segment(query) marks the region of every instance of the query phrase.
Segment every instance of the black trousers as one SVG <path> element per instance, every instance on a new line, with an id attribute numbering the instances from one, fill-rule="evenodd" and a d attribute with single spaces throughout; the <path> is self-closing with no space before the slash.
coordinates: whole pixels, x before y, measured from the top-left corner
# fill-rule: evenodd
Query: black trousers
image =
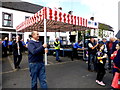
<path id="1" fill-rule="evenodd" d="M 22 55 L 14 55 L 14 65 L 16 69 L 18 66 L 19 66 L 22 59 Z"/>
<path id="2" fill-rule="evenodd" d="M 71 59 L 73 62 L 74 58 L 78 58 L 77 49 L 78 48 L 73 48 L 71 56 Z"/>
<path id="3" fill-rule="evenodd" d="M 3 55 L 4 57 L 7 56 L 7 52 L 8 48 L 6 47 L 5 47 L 1 50 L 3 51 Z"/>
<path id="4" fill-rule="evenodd" d="M 112 54 L 108 53 L 108 68 L 110 71 L 111 67 L 111 58 L 110 60 L 111 55 Z"/>
<path id="5" fill-rule="evenodd" d="M 96 80 L 101 81 L 102 81 L 104 76 L 106 72 L 105 71 L 104 64 L 100 63 L 97 63 L 97 71 L 98 69 L 97 74 Z"/>

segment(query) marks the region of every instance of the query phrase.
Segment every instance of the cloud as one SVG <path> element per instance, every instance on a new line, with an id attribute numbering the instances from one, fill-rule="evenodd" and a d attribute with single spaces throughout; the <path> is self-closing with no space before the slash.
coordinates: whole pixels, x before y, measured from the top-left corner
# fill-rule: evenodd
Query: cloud
<path id="1" fill-rule="evenodd" d="M 118 1 L 120 1 L 120 0 L 81 0 L 81 3 L 87 6 L 89 6 L 89 7 L 92 13 L 93 11 L 95 19 L 95 20 L 99 21 L 99 22 L 107 24 L 112 26 L 115 31 L 119 30 L 118 29 Z"/>

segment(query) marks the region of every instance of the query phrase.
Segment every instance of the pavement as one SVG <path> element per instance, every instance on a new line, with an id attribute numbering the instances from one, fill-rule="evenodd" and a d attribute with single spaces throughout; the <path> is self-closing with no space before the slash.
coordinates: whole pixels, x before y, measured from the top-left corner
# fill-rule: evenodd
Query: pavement
<path id="1" fill-rule="evenodd" d="M 55 61 L 55 57 L 51 55 L 49 55 L 48 58 L 48 65 L 46 65 L 46 71 L 48 87 L 51 88 L 82 88 L 80 89 L 84 88 L 91 89 L 91 88 L 98 89 L 106 89 L 110 90 L 111 86 L 110 87 L 112 80 L 112 74 L 107 71 L 109 70 L 106 70 L 106 74 L 103 80 L 106 84 L 106 86 L 104 87 L 97 84 L 96 83 L 95 81 L 96 77 L 96 72 L 89 72 L 87 69 L 87 63 L 81 59 L 76 59 L 73 61 L 71 61 L 70 57 L 60 57 L 62 61 L 63 62 L 59 62 Z M 7 57 L 0 59 L 1 61 L 2 59 L 2 71 L 0 71 L 0 76 L 2 76 L 2 88 L 30 88 L 31 86 L 30 75 L 28 65 L 28 60 L 27 53 L 25 53 L 24 52 L 23 57 L 20 67 L 21 65 L 21 69 L 17 70 L 19 71 L 14 71 L 13 59 L 12 55 L 10 55 Z M 39 85 L 38 83 L 38 87 L 40 87 Z"/>

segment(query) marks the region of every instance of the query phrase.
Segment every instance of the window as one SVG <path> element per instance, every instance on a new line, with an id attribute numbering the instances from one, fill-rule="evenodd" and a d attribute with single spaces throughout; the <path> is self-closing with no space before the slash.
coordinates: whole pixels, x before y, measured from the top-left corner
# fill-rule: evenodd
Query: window
<path id="1" fill-rule="evenodd" d="M 31 16 L 25 16 L 25 20 L 29 18 Z"/>
<path id="2" fill-rule="evenodd" d="M 13 14 L 5 13 L 4 12 L 2 13 L 3 17 L 2 26 L 7 27 L 13 27 Z"/>
<path id="3" fill-rule="evenodd" d="M 67 37 L 62 36 L 64 37 L 60 36 L 61 44 L 62 45 L 66 45 L 67 43 Z"/>

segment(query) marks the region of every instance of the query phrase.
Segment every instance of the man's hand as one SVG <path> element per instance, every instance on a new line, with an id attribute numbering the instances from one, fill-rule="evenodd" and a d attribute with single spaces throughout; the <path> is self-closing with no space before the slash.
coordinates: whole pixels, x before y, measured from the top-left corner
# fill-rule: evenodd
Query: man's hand
<path id="1" fill-rule="evenodd" d="M 43 44 L 43 47 L 46 48 L 47 48 L 47 44 Z"/>
<path id="2" fill-rule="evenodd" d="M 18 43 L 17 39 L 16 42 L 17 43 Z"/>
<path id="3" fill-rule="evenodd" d="M 45 52 L 46 53 L 48 53 L 48 49 L 46 47 Z"/>

